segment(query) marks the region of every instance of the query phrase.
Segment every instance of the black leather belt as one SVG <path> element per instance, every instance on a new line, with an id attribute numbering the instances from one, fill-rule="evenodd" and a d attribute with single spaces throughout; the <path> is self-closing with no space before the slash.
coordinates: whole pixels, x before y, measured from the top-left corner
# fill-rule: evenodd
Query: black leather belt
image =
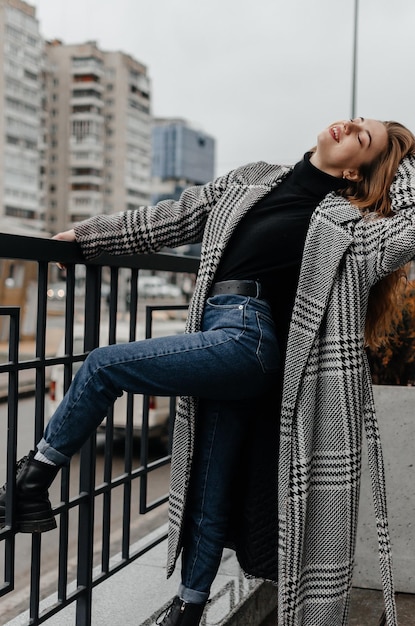
<path id="1" fill-rule="evenodd" d="M 228 280 L 214 283 L 208 295 L 211 296 L 222 294 L 230 294 L 248 296 L 256 298 L 263 298 L 264 296 L 261 285 L 258 281 L 250 280 Z"/>

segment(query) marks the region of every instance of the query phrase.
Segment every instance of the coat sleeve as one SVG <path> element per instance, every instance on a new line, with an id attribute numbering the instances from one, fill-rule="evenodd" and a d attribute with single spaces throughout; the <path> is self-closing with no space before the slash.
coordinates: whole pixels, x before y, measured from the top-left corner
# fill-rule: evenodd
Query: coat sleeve
<path id="1" fill-rule="evenodd" d="M 387 275 L 403 266 L 415 257 L 415 203 L 413 209 L 404 209 L 392 217 L 379 219 L 373 218 L 363 218 L 357 228 L 356 236 L 361 231 L 361 236 L 356 237 L 363 242 L 362 251 L 370 268 L 370 273 L 373 278 L 373 282 L 377 282 Z"/>
<path id="2" fill-rule="evenodd" d="M 164 247 L 175 247 L 189 243 L 200 242 L 208 215 L 212 208 L 218 201 L 227 188 L 235 182 L 238 170 L 235 170 L 203 186 L 195 186 L 185 189 L 179 200 L 164 200 L 153 206 L 146 206 L 112 215 L 101 215 L 90 218 L 75 225 L 75 235 L 84 255 L 88 259 L 98 256 L 103 251 L 118 255 L 124 254 L 153 253 Z"/>
<path id="3" fill-rule="evenodd" d="M 365 248 L 364 252 L 372 265 L 374 280 L 379 280 L 388 274 L 401 267 L 415 257 L 415 155 L 411 154 L 403 159 L 398 168 L 390 190 L 391 206 L 394 213 L 392 217 L 380 219 L 362 218 L 357 230 L 362 229 Z"/>

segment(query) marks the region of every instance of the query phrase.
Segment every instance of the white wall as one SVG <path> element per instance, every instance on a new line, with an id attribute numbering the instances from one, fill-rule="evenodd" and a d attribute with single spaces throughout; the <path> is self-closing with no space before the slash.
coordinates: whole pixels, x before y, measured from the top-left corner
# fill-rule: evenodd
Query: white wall
<path id="1" fill-rule="evenodd" d="M 392 544 L 396 591 L 402 592 L 415 593 L 415 387 L 374 386 L 375 400 L 384 456 L 388 503 L 389 525 Z M 362 472 L 362 492 L 361 492 L 354 586 L 381 589 L 378 555 L 377 537 L 366 450 L 364 445 Z"/>

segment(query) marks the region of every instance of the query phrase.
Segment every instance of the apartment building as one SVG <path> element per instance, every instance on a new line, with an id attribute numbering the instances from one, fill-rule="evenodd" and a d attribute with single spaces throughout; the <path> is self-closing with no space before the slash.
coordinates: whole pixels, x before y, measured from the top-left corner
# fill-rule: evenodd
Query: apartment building
<path id="1" fill-rule="evenodd" d="M 41 135 L 41 74 L 43 51 L 43 44 L 34 7 L 20 0 L 0 0 L 0 90 L 0 215 L 3 232 L 34 234 L 44 229 L 44 211 L 39 180 Z"/>
<path id="2" fill-rule="evenodd" d="M 151 87 L 146 66 L 124 53 L 101 51 L 95 42 L 68 45 L 56 40 L 46 43 L 46 57 L 44 74 L 46 158 L 42 169 L 43 183 L 46 190 L 46 218 L 48 230 L 53 233 L 70 227 L 76 222 L 101 213 L 112 213 L 146 204 L 150 201 L 151 151 Z"/>
<path id="3" fill-rule="evenodd" d="M 177 199 L 185 188 L 191 185 L 204 184 L 214 178 L 215 162 L 215 141 L 212 137 L 183 119 L 171 118 L 155 118 L 153 123 L 152 136 L 152 203 L 158 202 L 159 200 L 173 198 Z"/>

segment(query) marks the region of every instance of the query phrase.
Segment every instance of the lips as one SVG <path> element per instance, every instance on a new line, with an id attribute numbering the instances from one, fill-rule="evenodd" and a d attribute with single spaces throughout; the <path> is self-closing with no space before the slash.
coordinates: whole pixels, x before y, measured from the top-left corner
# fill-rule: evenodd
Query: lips
<path id="1" fill-rule="evenodd" d="M 340 138 L 340 131 L 338 127 L 336 126 L 334 126 L 330 128 L 329 131 L 331 135 L 336 142 L 339 142 Z"/>

